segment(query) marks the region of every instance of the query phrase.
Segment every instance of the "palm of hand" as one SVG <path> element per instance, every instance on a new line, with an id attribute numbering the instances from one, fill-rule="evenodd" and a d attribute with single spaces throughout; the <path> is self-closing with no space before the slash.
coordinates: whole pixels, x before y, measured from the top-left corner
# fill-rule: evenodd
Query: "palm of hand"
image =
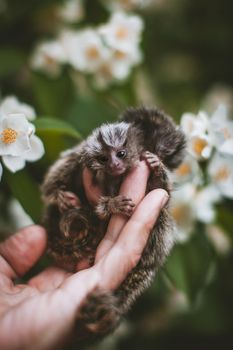
<path id="1" fill-rule="evenodd" d="M 155 190 L 151 192 L 142 200 L 147 178 L 148 172 L 144 166 L 135 171 L 125 182 L 125 187 L 128 192 L 133 192 L 139 181 L 145 183 L 141 187 L 141 195 L 134 201 L 139 204 L 129 221 L 125 218 L 113 216 L 106 234 L 97 251 L 95 265 L 88 269 L 71 274 L 59 268 L 49 267 L 34 277 L 25 284 L 14 284 L 14 279 L 23 275 L 34 265 L 44 252 L 46 247 L 46 235 L 44 229 L 39 226 L 27 227 L 4 242 L 0 244 L 0 349 L 11 350 L 48 349 L 56 348 L 73 335 L 75 328 L 75 324 L 80 306 L 85 298 L 93 289 L 98 288 L 111 291 L 117 288 L 127 275 L 138 262 L 146 243 L 151 229 L 154 225 L 161 209 L 168 199 L 165 190 Z"/>

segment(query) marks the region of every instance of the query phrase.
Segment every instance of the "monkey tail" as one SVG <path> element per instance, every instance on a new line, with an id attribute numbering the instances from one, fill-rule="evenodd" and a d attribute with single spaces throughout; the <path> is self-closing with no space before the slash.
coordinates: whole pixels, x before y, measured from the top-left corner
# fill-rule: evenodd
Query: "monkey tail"
<path id="1" fill-rule="evenodd" d="M 118 305 L 118 298 L 109 292 L 100 291 L 98 288 L 90 293 L 84 301 L 79 310 L 76 322 L 78 339 L 83 341 L 88 340 L 88 341 L 98 339 L 112 332 L 118 325 L 120 321 L 121 315 Z"/>

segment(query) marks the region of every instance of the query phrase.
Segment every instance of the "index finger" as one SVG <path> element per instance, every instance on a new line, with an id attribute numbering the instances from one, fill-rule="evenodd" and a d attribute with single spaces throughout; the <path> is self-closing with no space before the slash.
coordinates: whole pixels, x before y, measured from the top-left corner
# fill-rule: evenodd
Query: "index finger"
<path id="1" fill-rule="evenodd" d="M 136 205 L 141 201 L 144 196 L 146 191 L 147 181 L 149 174 L 149 169 L 145 162 L 146 161 L 142 161 L 137 164 L 137 166 L 133 168 L 124 181 L 121 186 L 119 193 L 128 197 L 131 198 Z M 121 231 L 128 219 L 126 216 L 120 214 L 116 214 L 111 217 L 105 236 L 98 247 L 96 255 L 95 262 L 98 262 L 101 258 L 103 256 L 110 250 L 114 243 L 117 239 Z"/>
<path id="2" fill-rule="evenodd" d="M 168 200 L 168 195 L 166 191 L 162 189 L 157 189 L 150 192 L 142 201 L 138 206 L 129 221 L 125 225 L 117 241 L 111 249 L 95 266 L 101 275 L 100 287 L 107 290 L 114 290 L 122 283 L 129 273 L 137 264 L 145 247 L 152 229 L 159 215 L 161 210 Z"/>

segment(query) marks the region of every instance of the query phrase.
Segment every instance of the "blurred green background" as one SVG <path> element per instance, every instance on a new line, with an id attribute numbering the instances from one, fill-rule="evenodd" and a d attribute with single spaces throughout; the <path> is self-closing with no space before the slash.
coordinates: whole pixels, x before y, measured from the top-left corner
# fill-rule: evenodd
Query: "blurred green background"
<path id="1" fill-rule="evenodd" d="M 47 38 L 53 38 L 58 31 L 60 25 L 54 15 L 54 7 L 63 2 L 55 0 L 0 0 L 0 96 L 14 95 L 35 108 L 38 117 L 35 123 L 38 135 L 45 144 L 46 154 L 38 163 L 28 165 L 25 169 L 13 175 L 4 169 L 3 179 L 0 184 L 0 213 L 1 237 L 3 238 L 18 226 L 13 221 L 8 205 L 13 197 L 17 198 L 35 222 L 39 222 L 41 215 L 41 204 L 38 185 L 41 181 L 47 168 L 56 158 L 60 151 L 71 146 L 104 121 L 111 121 L 116 119 L 120 112 L 130 105 L 145 104 L 160 106 L 175 118 L 177 122 L 184 111 L 196 112 L 202 107 L 211 112 L 221 100 L 228 103 L 232 111 L 233 103 L 233 31 L 232 25 L 233 5 L 232 0 L 195 0 L 153 0 L 150 5 L 133 10 L 143 18 L 145 25 L 142 42 L 143 62 L 132 73 L 126 81 L 110 85 L 106 90 L 98 90 L 91 83 L 89 77 L 81 74 L 74 76 L 66 65 L 57 78 L 51 78 L 42 73 L 33 72 L 30 68 L 29 59 L 37 43 Z M 220 254 L 210 242 L 206 234 L 206 226 L 196 222 L 194 234 L 186 244 L 176 246 L 167 263 L 147 292 L 140 298 L 117 332 L 99 345 L 90 346 L 90 349 L 107 349 L 111 350 L 124 349 L 144 350 L 161 349 L 228 349 L 233 347 L 233 256 L 232 252 L 233 236 L 233 205 L 231 200 L 224 200 L 218 209 L 217 224 L 223 229 L 229 240 L 231 247 L 226 254 Z M 107 21 L 110 15 L 103 2 L 95 0 L 85 0 L 84 4 L 85 14 L 82 21 L 72 27 L 82 28 L 88 25 L 97 25 Z"/>

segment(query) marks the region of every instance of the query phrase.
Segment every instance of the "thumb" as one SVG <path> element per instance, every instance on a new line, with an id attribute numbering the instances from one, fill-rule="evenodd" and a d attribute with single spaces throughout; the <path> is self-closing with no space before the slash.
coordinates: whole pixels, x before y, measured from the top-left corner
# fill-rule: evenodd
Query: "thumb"
<path id="1" fill-rule="evenodd" d="M 33 225 L 22 229 L 18 232 L 5 241 L 0 244 L 0 254 L 5 260 L 8 265 L 8 269 L 6 268 L 7 273 L 8 277 L 13 278 L 22 275 L 28 271 L 36 262 L 41 256 L 44 252 L 46 247 L 46 233 L 42 226 Z"/>

